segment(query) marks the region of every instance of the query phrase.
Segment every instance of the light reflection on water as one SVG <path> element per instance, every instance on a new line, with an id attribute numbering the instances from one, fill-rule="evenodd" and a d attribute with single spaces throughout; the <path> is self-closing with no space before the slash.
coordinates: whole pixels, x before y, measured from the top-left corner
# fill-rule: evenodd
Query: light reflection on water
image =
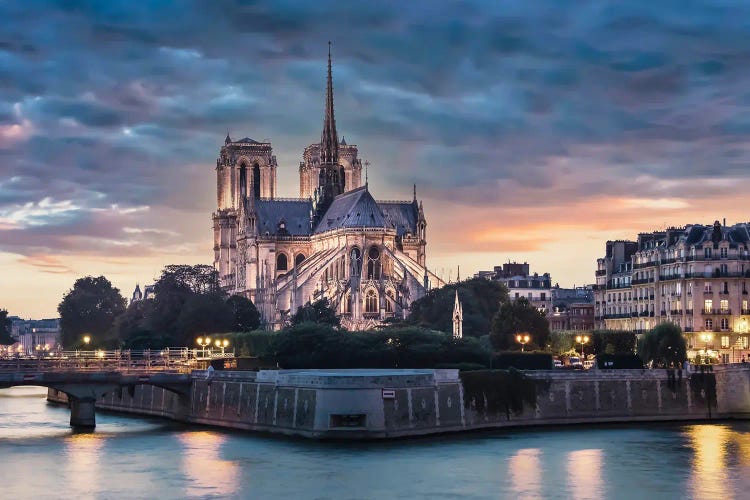
<path id="1" fill-rule="evenodd" d="M 68 427 L 69 409 L 45 404 L 42 392 L 26 394 L 1 390 L 0 399 L 0 498 L 118 498 L 135 499 L 174 498 L 526 498 L 606 498 L 610 499 L 743 498 L 750 489 L 750 422 L 679 425 L 641 425 L 629 427 L 573 427 L 544 430 L 528 429 L 377 443 L 322 443 L 186 427 L 163 421 L 99 414 L 94 434 L 74 434 Z"/>
<path id="2" fill-rule="evenodd" d="M 185 494 L 189 496 L 203 496 L 209 494 L 227 497 L 236 494 L 238 485 L 239 466 L 233 462 L 222 458 L 221 449 L 228 439 L 231 439 L 229 435 L 215 432 L 203 431 L 182 432 L 178 437 L 182 445 L 182 453 L 183 469 L 187 477 Z"/>

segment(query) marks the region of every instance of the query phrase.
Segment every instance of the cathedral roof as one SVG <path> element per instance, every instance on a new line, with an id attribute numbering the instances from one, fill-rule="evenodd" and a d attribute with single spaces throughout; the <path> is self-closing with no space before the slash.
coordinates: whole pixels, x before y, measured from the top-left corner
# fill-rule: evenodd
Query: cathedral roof
<path id="1" fill-rule="evenodd" d="M 233 142 L 238 143 L 242 143 L 259 144 L 263 144 L 263 143 L 256 141 L 248 137 L 246 137 Z"/>
<path id="2" fill-rule="evenodd" d="M 312 207 L 312 202 L 309 200 L 275 200 L 259 199 L 255 201 L 255 209 L 257 217 L 257 225 L 258 233 L 262 235 L 267 233 L 272 234 L 277 234 L 280 221 L 284 221 L 286 231 L 292 235 L 310 235 L 310 214 Z"/>
<path id="3" fill-rule="evenodd" d="M 366 185 L 337 196 L 321 219 L 315 231 L 317 233 L 337 228 L 356 227 L 388 227 L 380 207 L 371 195 Z"/>
<path id="4" fill-rule="evenodd" d="M 418 209 L 414 202 L 403 202 L 379 201 L 378 204 L 385 218 L 387 227 L 396 229 L 398 236 L 402 236 L 406 233 L 417 234 Z"/>

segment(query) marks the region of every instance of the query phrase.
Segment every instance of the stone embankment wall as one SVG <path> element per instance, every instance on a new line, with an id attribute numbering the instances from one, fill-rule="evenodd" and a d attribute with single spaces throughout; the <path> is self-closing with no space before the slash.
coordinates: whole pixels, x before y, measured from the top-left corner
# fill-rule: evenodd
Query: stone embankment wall
<path id="1" fill-rule="evenodd" d="M 387 438 L 486 428 L 579 423 L 750 418 L 750 366 L 718 367 L 705 378 L 672 377 L 664 370 L 626 370 L 575 372 L 530 372 L 527 376 L 536 382 L 535 404 L 526 403 L 519 414 L 485 404 L 477 404 L 477 395 L 465 396 L 463 386 L 456 370 L 370 370 L 215 372 L 209 377 L 206 372 L 193 372 L 190 394 L 183 396 L 155 386 L 139 385 L 110 393 L 97 401 L 97 408 L 170 418 L 176 420 L 231 428 L 323 438 Z M 64 395 L 51 392 L 50 399 L 59 401 Z"/>

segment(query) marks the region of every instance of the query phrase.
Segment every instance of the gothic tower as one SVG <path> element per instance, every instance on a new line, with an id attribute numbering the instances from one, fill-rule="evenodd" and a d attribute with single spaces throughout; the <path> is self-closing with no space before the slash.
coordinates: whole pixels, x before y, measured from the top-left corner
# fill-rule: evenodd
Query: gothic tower
<path id="1" fill-rule="evenodd" d="M 331 45 L 329 41 L 327 85 L 324 121 L 320 147 L 320 165 L 318 189 L 315 194 L 316 211 L 319 218 L 326 211 L 335 197 L 343 193 L 345 175 L 343 166 L 339 162 L 339 145 L 336 127 L 334 111 L 331 54 Z"/>

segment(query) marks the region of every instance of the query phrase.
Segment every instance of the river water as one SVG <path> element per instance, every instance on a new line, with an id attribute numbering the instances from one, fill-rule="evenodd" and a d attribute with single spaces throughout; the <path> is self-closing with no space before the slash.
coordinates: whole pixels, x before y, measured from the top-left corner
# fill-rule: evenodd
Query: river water
<path id="1" fill-rule="evenodd" d="M 0 391 L 0 498 L 146 498 L 272 498 L 305 499 L 420 498 L 439 499 L 462 498 L 576 498 L 649 499 L 666 498 L 726 499 L 750 497 L 750 422 L 530 429 L 406 440 L 384 443 L 323 443 L 183 426 L 166 421 L 98 414 L 96 432 L 74 434 L 68 426 L 69 410 L 46 403 L 44 389 L 19 387 Z"/>

